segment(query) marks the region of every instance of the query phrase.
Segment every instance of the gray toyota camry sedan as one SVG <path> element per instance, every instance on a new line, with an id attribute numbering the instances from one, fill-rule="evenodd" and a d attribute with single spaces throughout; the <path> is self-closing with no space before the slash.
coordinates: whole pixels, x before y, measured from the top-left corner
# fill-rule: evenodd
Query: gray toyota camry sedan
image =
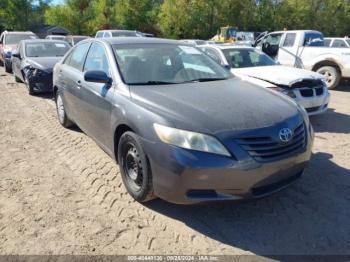
<path id="1" fill-rule="evenodd" d="M 184 204 L 220 200 L 234 200 L 264 197 L 287 186 L 301 176 L 310 158 L 313 139 L 313 130 L 309 122 L 306 112 L 291 100 L 276 93 L 241 80 L 194 47 L 171 39 L 129 38 L 90 39 L 79 43 L 55 66 L 53 81 L 59 122 L 66 127 L 76 124 L 118 162 L 125 187 L 132 197 L 138 201 L 142 202 L 159 197 L 171 202 Z"/>

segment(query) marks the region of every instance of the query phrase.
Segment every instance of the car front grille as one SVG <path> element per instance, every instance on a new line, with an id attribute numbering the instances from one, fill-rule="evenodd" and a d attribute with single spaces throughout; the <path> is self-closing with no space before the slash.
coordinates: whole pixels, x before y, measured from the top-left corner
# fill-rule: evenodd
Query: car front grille
<path id="1" fill-rule="evenodd" d="M 324 91 L 324 88 L 322 87 L 317 87 L 319 88 L 315 88 L 316 94 L 318 96 L 319 96 L 323 95 Z"/>
<path id="2" fill-rule="evenodd" d="M 293 130 L 293 138 L 288 143 L 284 143 L 277 141 L 271 137 L 245 137 L 236 139 L 237 143 L 245 150 L 247 151 L 249 155 L 259 162 L 269 162 L 283 159 L 292 156 L 305 150 L 307 143 L 307 135 L 305 125 L 301 124 Z"/>
<path id="3" fill-rule="evenodd" d="M 301 89 L 299 90 L 301 95 L 304 97 L 313 97 L 314 95 L 314 90 L 312 88 L 308 88 L 306 89 Z"/>

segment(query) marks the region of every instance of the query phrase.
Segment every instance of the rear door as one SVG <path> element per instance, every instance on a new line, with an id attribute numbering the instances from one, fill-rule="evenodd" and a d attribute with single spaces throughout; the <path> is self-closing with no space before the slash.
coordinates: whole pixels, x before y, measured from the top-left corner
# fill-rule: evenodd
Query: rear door
<path id="1" fill-rule="evenodd" d="M 111 108 L 111 101 L 114 94 L 114 89 L 112 84 L 106 84 L 89 82 L 83 81 L 83 83 L 79 95 L 79 103 L 81 106 L 79 117 L 83 123 L 84 127 L 86 127 L 88 133 L 103 145 L 107 145 L 107 141 L 110 128 L 111 118 L 110 120 Z M 110 63 L 105 46 L 101 43 L 93 43 L 91 46 L 87 55 L 83 72 L 92 71 L 102 71 L 111 77 L 110 68 Z"/>
<path id="2" fill-rule="evenodd" d="M 69 116 L 84 130 L 84 127 L 80 118 L 79 117 L 81 114 L 81 108 L 80 101 L 79 97 L 83 79 L 83 66 L 85 61 L 86 55 L 90 46 L 90 43 L 85 43 L 75 47 L 69 55 L 67 56 L 59 70 L 59 81 L 61 85 L 63 92 L 63 98 L 65 106 Z"/>

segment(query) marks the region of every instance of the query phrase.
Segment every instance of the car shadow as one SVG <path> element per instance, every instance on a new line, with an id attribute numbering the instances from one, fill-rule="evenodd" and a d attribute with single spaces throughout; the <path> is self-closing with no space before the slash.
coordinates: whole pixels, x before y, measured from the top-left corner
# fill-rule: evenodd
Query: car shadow
<path id="1" fill-rule="evenodd" d="M 323 132 L 332 133 L 336 133 L 349 134 L 350 132 L 350 115 L 344 114 L 337 112 L 333 108 L 329 108 L 325 113 L 320 115 L 310 116 L 310 120 L 315 131 L 315 132 L 320 133 L 325 133 Z"/>
<path id="2" fill-rule="evenodd" d="M 189 206 L 174 205 L 158 199 L 144 205 L 156 212 L 180 221 L 197 232 L 231 247 L 240 249 L 264 256 L 305 254 L 333 254 L 348 253 L 350 249 L 350 193 L 350 170 L 342 167 L 332 161 L 332 155 L 324 153 L 317 153 L 312 156 L 310 165 L 303 176 L 297 182 L 286 189 L 267 198 L 250 202 L 237 203 L 233 202 L 213 203 Z"/>

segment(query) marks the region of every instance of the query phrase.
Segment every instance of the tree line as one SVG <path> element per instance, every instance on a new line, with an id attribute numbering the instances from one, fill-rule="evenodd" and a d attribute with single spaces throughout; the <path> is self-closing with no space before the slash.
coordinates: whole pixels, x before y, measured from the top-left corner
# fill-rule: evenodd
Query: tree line
<path id="1" fill-rule="evenodd" d="M 34 31 L 43 24 L 52 24 L 61 26 L 66 28 L 74 34 L 94 35 L 97 30 L 104 29 L 128 29 L 151 33 L 168 38 L 195 38 L 208 39 L 217 33 L 219 27 L 229 25 L 234 26 L 243 31 L 253 31 L 257 32 L 287 29 L 313 29 L 321 31 L 327 36 L 343 36 L 350 35 L 350 0 L 66 0 L 60 5 L 52 5 L 50 0 L 0 0 L 0 30 L 6 29 L 19 30 L 30 30 Z"/>

